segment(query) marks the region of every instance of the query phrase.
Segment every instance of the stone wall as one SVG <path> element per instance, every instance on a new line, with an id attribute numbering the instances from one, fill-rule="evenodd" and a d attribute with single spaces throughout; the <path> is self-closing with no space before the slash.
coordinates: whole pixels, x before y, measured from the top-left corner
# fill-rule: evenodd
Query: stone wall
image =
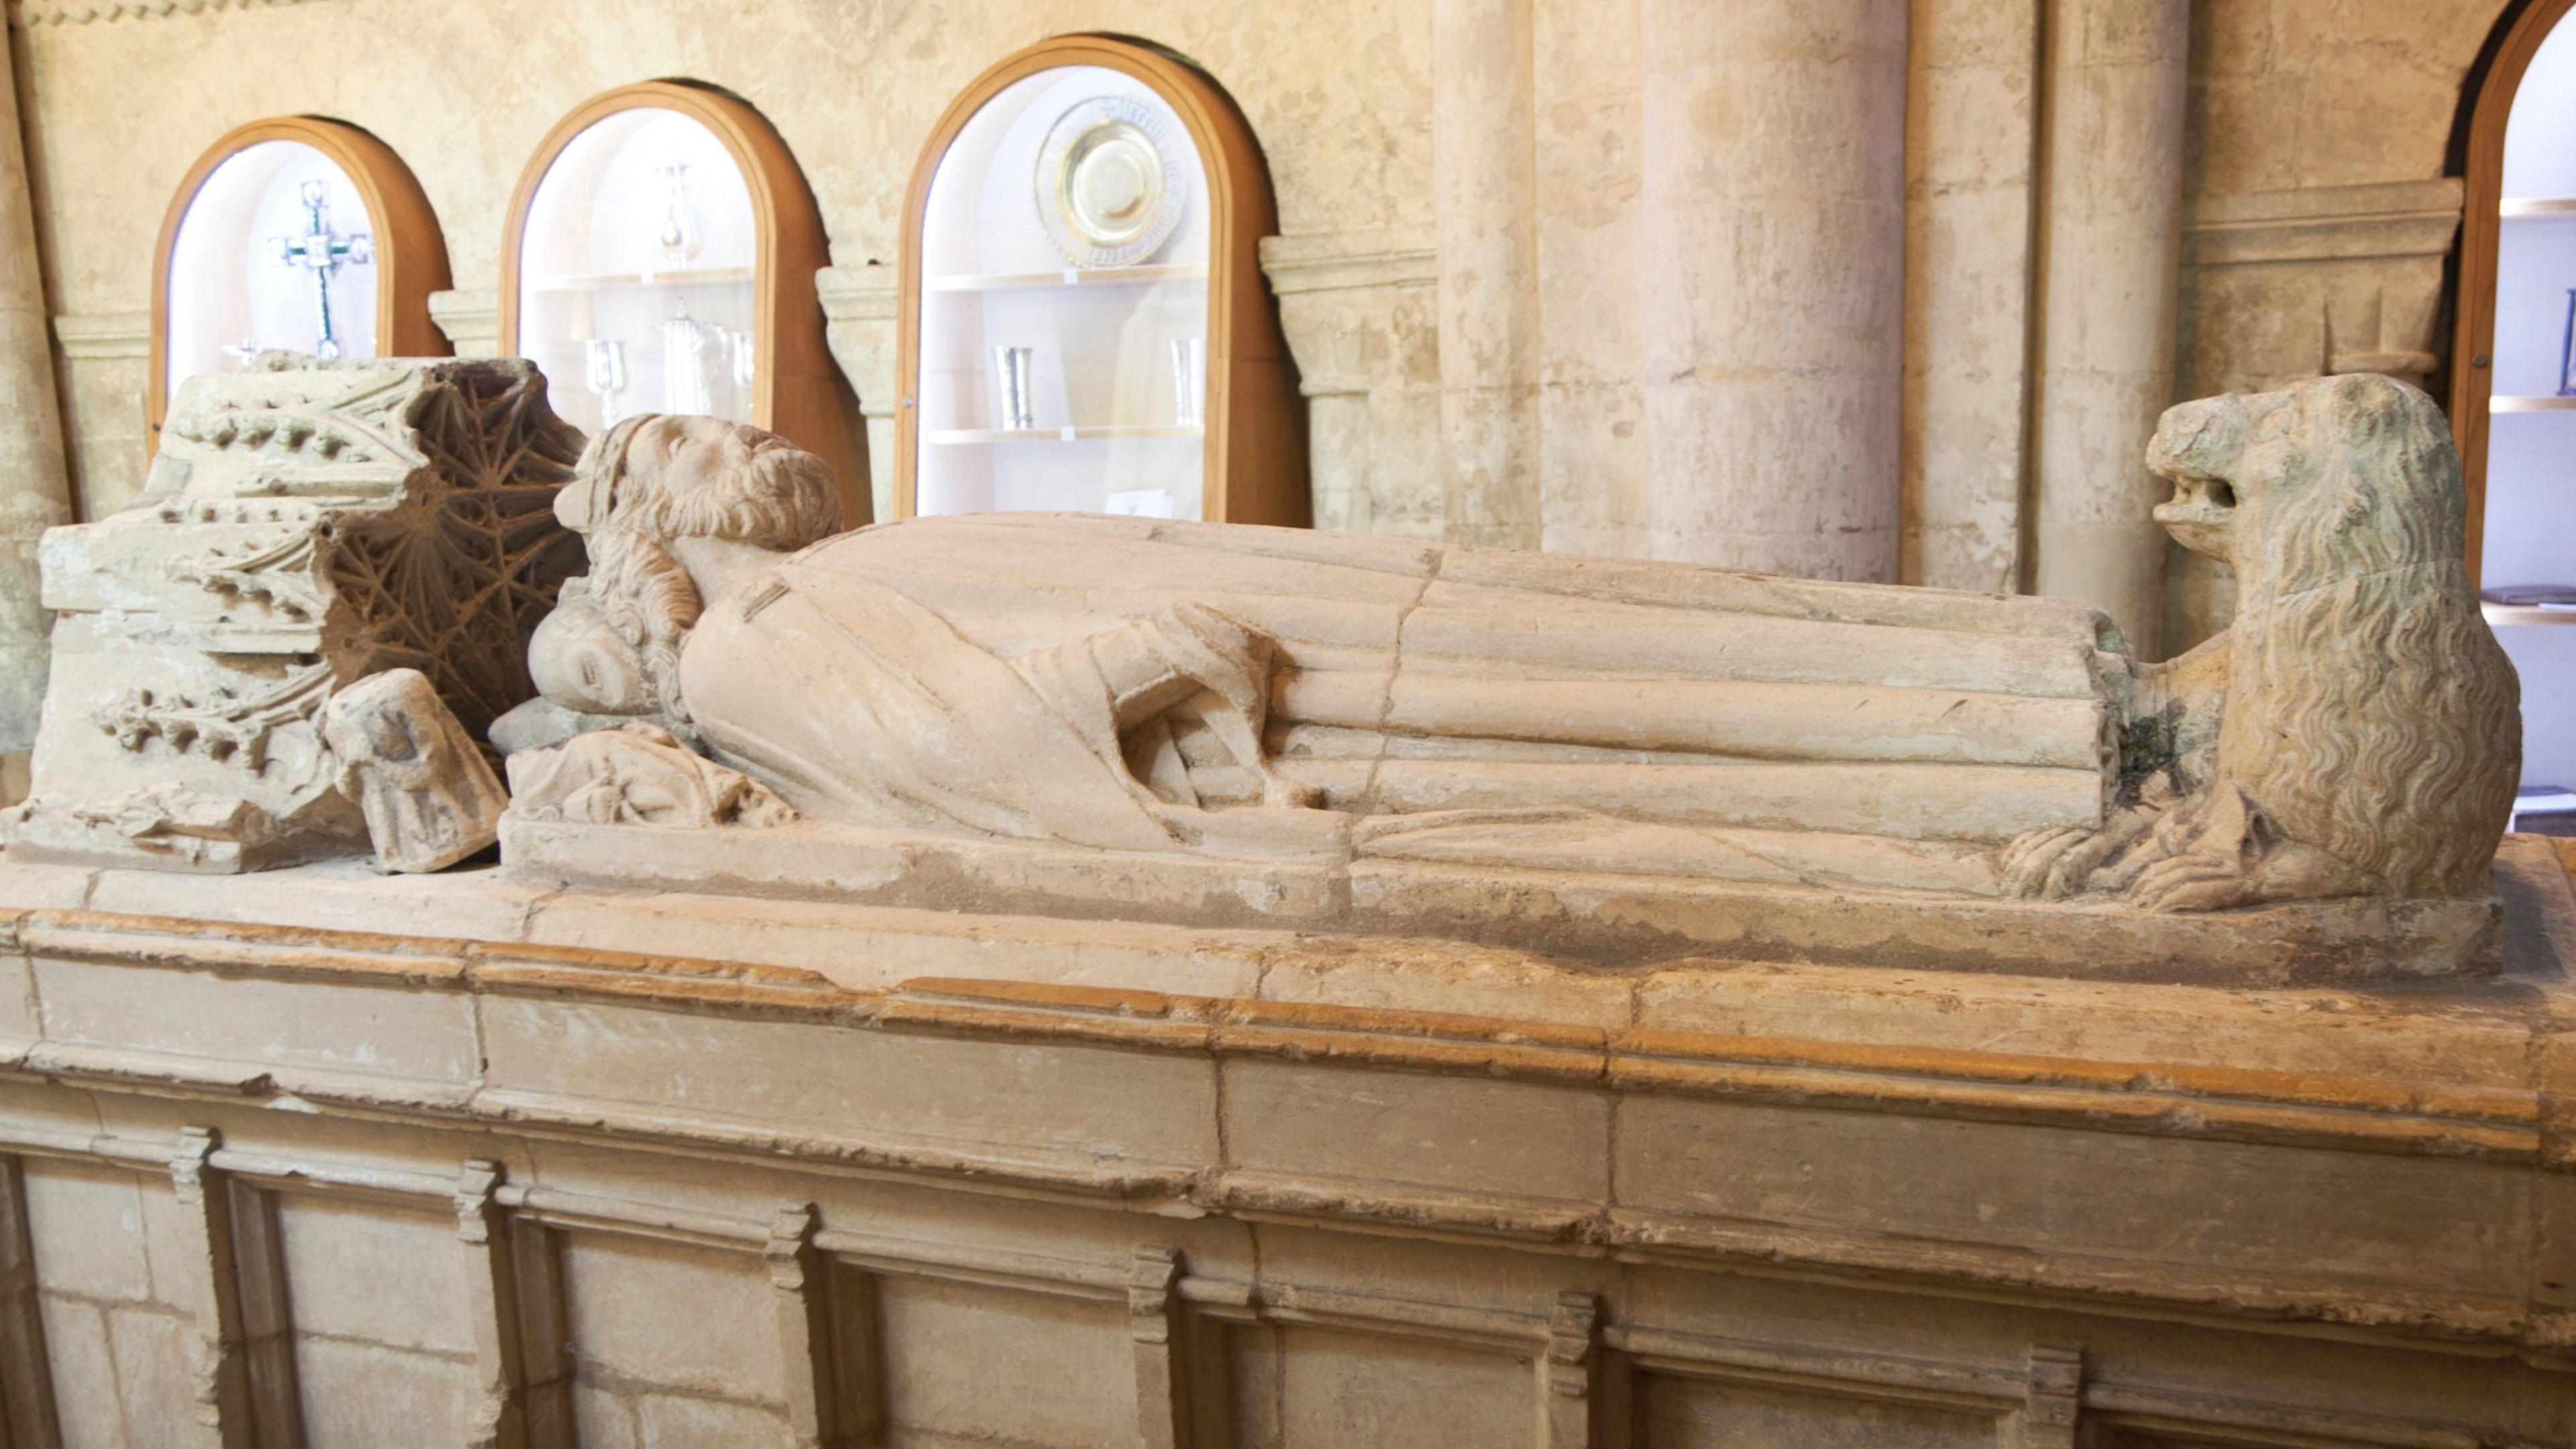
<path id="1" fill-rule="evenodd" d="M 2133 460 L 2157 401 L 2333 368 L 2428 366 L 2457 191 L 2442 175 L 2461 83 L 2503 0 L 2158 0 L 1858 0 L 1718 5 L 1695 0 L 1306 0 L 1255 8 L 1176 0 L 1062 0 L 981 9 L 772 0 L 722 7 L 638 0 L 609 15 L 570 0 L 334 0 L 238 5 L 17 3 L 37 211 L 82 508 L 95 517 L 140 482 L 140 335 L 153 235 L 179 174 L 221 129 L 271 113 L 331 114 L 375 131 L 417 171 L 445 229 L 457 286 L 438 311 L 464 351 L 491 346 L 503 206 L 544 129 L 584 96 L 640 77 L 688 75 L 741 93 L 777 124 L 817 192 L 836 264 L 822 291 L 877 448 L 888 447 L 900 200 L 921 139 L 953 94 L 997 55 L 1052 33 L 1096 29 L 1153 38 L 1201 61 L 1244 109 L 1273 172 L 1282 232 L 1264 250 L 1309 400 L 1318 523 L 1393 533 L 1978 588 L 2079 591 L 2113 608 L 2142 646 L 2189 643 L 2224 619 L 2224 581 L 2164 553 L 2142 516 L 2157 491 Z"/>

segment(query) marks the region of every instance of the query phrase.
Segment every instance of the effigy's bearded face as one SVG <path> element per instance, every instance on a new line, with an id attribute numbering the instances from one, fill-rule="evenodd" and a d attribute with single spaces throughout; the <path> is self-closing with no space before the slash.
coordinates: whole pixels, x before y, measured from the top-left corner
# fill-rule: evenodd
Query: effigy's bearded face
<path id="1" fill-rule="evenodd" d="M 725 492 L 728 481 L 744 475 L 764 445 L 785 446 L 784 441 L 753 427 L 710 416 L 664 414 L 644 417 L 613 429 L 584 454 L 574 481 L 558 492 L 554 511 L 565 526 L 586 535 L 613 521 L 642 493 L 687 496 Z"/>

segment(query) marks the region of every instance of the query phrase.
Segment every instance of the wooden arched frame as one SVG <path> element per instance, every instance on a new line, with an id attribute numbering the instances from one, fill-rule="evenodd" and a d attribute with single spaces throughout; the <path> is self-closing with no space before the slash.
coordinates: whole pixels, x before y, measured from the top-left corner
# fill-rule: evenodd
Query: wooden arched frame
<path id="1" fill-rule="evenodd" d="M 2491 365 L 2496 317 L 2504 145 L 2512 107 L 2523 78 L 2539 46 L 2576 5 L 2576 0 L 2532 0 L 2505 22 L 2471 104 L 2466 141 L 2463 220 L 2457 285 L 2449 415 L 2461 456 L 2467 502 L 2466 559 L 2472 586 L 2480 579 L 2493 370 Z"/>
<path id="2" fill-rule="evenodd" d="M 766 119 L 747 102 L 714 88 L 684 80 L 654 80 L 621 87 L 593 97 L 566 114 L 547 134 L 520 177 L 508 211 L 503 248 L 500 347 L 505 354 L 518 354 L 523 235 L 540 183 L 564 150 L 585 130 L 620 111 L 650 108 L 679 112 L 706 127 L 723 144 L 745 181 L 754 211 L 756 343 L 752 421 L 826 460 L 839 482 L 844 519 L 854 524 L 867 519 L 867 491 L 863 453 L 853 426 L 857 407 L 829 350 L 816 287 L 816 272 L 828 261 L 828 243 L 814 198 L 791 152 Z"/>
<path id="3" fill-rule="evenodd" d="M 172 255 L 184 217 L 209 178 L 222 163 L 251 146 L 270 141 L 297 142 L 320 152 L 352 180 L 366 207 L 375 247 L 377 351 L 382 356 L 444 356 L 453 349 L 428 312 L 428 296 L 451 285 L 442 234 L 430 203 L 410 170 L 390 148 L 359 127 L 323 117 L 280 117 L 251 122 L 226 133 L 204 152 L 183 178 L 164 217 L 157 243 L 153 276 L 147 418 L 153 448 L 168 405 L 168 309 Z"/>
<path id="4" fill-rule="evenodd" d="M 1258 241 L 1276 229 L 1276 213 L 1265 161 L 1246 121 L 1223 90 L 1202 70 L 1158 48 L 1111 36 L 1068 35 L 1041 42 L 1000 60 L 960 93 L 941 116 L 913 171 L 906 202 L 901 277 L 895 517 L 913 517 L 917 503 L 923 229 L 932 181 L 940 163 L 971 119 L 1007 87 L 1033 74 L 1062 67 L 1095 66 L 1125 74 L 1151 87 L 1179 115 L 1207 169 L 1211 230 L 1202 517 L 1215 521 L 1307 526 L 1312 514 L 1294 370 L 1257 255 Z"/>

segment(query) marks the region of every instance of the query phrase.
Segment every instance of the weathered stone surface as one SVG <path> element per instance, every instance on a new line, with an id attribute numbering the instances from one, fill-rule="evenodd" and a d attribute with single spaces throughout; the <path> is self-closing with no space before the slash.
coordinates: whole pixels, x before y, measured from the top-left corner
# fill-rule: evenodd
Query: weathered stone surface
<path id="1" fill-rule="evenodd" d="M 589 450 L 557 510 L 589 542 L 595 568 L 538 631 L 531 663 L 553 717 L 635 720 L 512 758 L 521 798 L 504 825 L 506 862 L 523 877 L 972 910 L 1459 937 L 1598 960 L 1695 953 L 2171 980 L 2305 981 L 2493 969 L 2496 932 L 2486 870 L 2516 776 L 2513 686 L 2457 564 L 2462 508 L 2456 458 L 2429 399 L 2385 378 L 2349 378 L 2174 410 L 2151 459 L 2180 489 L 2160 515 L 2185 541 L 2240 564 L 2242 632 L 2169 666 L 2138 664 L 2100 614 L 2073 605 L 1215 526 L 1024 514 L 917 520 L 833 537 L 829 481 L 772 435 L 704 419 L 630 418 Z"/>
<path id="2" fill-rule="evenodd" d="M 522 643 L 577 557 L 547 510 L 578 437 L 546 408 L 543 379 L 525 362 L 378 362 L 291 366 L 274 357 L 266 370 L 191 380 L 173 406 L 148 500 L 110 518 L 48 535 L 46 604 L 62 613 L 31 798 L 5 825 L 19 858 L 230 873 L 363 850 L 367 816 L 343 789 L 344 765 L 319 722 L 334 696 L 375 672 L 410 669 L 474 736 L 529 693 Z M 380 856 L 418 868 L 470 837 L 411 822 Z M 378 814 L 418 787 L 362 788 Z M 445 774 L 471 773 L 449 742 Z"/>
<path id="3" fill-rule="evenodd" d="M 490 870 L 404 880 L 374 933 L 292 924 L 301 881 L 364 880 L 359 866 L 305 867 L 237 883 L 230 920 L 169 918 L 212 883 L 162 872 L 101 872 L 128 909 L 21 911 L 1 941 L 46 1009 L 0 1057 L 0 1146 L 44 1156 L 29 1178 L 59 1384 L 112 1383 L 123 1424 L 84 1398 L 107 1443 L 197 1442 L 195 1390 L 148 1346 L 200 1311 L 188 1268 L 209 1201 L 260 1202 L 279 1226 L 307 1442 L 349 1442 L 386 1401 L 429 1443 L 456 1440 L 491 1313 L 523 1325 L 529 1411 L 558 1403 L 600 1444 L 792 1443 L 796 1405 L 827 1405 L 896 1439 L 1083 1445 L 1124 1439 L 1139 1408 L 1202 1426 L 1196 1442 L 1512 1442 L 1570 1397 L 1619 1432 L 1794 1434 L 1799 1442 L 1948 1442 L 2063 1389 L 2078 1427 L 2140 1412 L 2205 1441 L 2294 1433 L 2325 1442 L 2507 1442 L 2568 1412 L 2557 1234 L 2570 1200 L 2547 1106 L 2564 1066 L 2576 893 L 2547 843 L 2519 837 L 2498 857 L 2511 934 L 2503 977 L 2376 992 L 2292 986 L 2246 991 L 1725 961 L 1575 967 L 1500 948 L 745 901 L 566 889 L 534 905 Z M 513 1247 L 502 1292 L 472 1296 L 473 1224 Z M 1032 979 L 887 981 L 948 959 Z M 1154 991 L 1214 961 L 1236 963 L 1219 993 Z M 205 1150 L 192 1195 L 168 1187 L 193 1125 Z M 1594 1375 L 1603 1360 L 1639 1365 L 1629 1393 Z"/>

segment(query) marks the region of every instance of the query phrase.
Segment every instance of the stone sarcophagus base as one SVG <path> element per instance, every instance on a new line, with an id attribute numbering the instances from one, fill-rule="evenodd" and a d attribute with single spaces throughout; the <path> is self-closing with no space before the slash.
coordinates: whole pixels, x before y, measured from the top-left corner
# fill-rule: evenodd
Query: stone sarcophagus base
<path id="1" fill-rule="evenodd" d="M 2158 914 L 2113 901 L 2063 904 L 1762 883 L 1672 879 L 1369 858 L 1265 860 L 1072 850 L 1039 844 L 881 831 L 810 821 L 708 835 L 643 826 L 571 823 L 504 816 L 499 831 L 510 870 L 532 881 L 980 912 L 1447 939 L 1536 951 L 1572 962 L 1641 966 L 1702 956 L 2179 983 L 2276 984 L 2491 974 L 2498 966 L 2502 911 L 2496 899 L 2299 901 L 2215 914 Z"/>
<path id="2" fill-rule="evenodd" d="M 2510 927 L 2500 979 L 2236 990 L 1705 959 L 1611 972 L 1494 947 L 525 884 L 486 868 L 389 879 L 354 861 L 235 877 L 0 864 L 0 1373 L 10 1413 L 79 1444 L 1048 1445 L 1237 1449 L 1807 1449 L 2540 1449 L 2576 1432 L 2576 1192 L 2555 1116 L 2568 1092 L 2576 895 L 2550 842 L 2514 837 L 2496 862 Z"/>

